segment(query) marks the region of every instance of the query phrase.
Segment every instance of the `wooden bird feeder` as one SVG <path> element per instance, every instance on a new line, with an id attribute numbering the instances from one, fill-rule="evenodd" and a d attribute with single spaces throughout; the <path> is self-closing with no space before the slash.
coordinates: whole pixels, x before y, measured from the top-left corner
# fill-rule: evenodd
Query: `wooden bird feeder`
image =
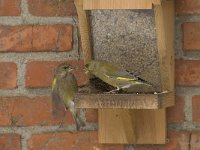
<path id="1" fill-rule="evenodd" d="M 152 93 L 144 94 L 125 94 L 85 93 L 78 93 L 75 97 L 75 103 L 78 108 L 92 108 L 98 109 L 98 113 L 99 123 L 98 127 L 99 137 L 99 142 L 102 143 L 131 144 L 166 144 L 166 108 L 174 105 L 175 98 L 174 97 L 174 0 L 75 0 L 75 4 L 77 9 L 79 22 L 81 39 L 84 61 L 86 63 L 92 59 L 92 53 L 96 51 L 95 47 L 92 46 L 90 19 L 88 16 L 88 11 L 98 10 L 137 9 L 144 10 L 144 11 L 148 9 L 153 11 L 155 19 L 155 28 L 156 46 L 158 55 L 159 69 L 160 93 L 156 94 Z"/>

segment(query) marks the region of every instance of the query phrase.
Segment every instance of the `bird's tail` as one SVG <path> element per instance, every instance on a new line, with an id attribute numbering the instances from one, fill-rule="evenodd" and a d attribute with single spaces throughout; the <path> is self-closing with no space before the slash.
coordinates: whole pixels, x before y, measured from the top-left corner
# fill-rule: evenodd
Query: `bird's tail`
<path id="1" fill-rule="evenodd" d="M 76 123 L 76 127 L 78 131 L 80 128 L 85 126 L 87 124 L 85 122 L 78 113 L 74 113 L 73 116 L 74 119 Z"/>

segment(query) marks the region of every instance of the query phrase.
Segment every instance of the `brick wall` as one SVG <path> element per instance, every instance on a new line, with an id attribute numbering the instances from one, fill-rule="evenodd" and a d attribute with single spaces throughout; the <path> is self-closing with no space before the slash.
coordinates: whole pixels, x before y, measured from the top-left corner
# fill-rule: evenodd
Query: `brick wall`
<path id="1" fill-rule="evenodd" d="M 176 0 L 176 94 L 176 106 L 168 109 L 168 126 L 170 142 L 164 146 L 148 145 L 141 145 L 137 146 L 129 145 L 106 145 L 98 144 L 97 137 L 97 110 L 85 110 L 82 115 L 87 121 L 87 125 L 84 132 L 71 133 L 75 128 L 74 121 L 68 112 L 65 117 L 55 118 L 51 115 L 50 85 L 53 77 L 54 68 L 61 62 L 66 61 L 77 67 L 76 75 L 79 85 L 83 85 L 86 79 L 81 69 L 83 66 L 83 62 L 80 58 L 79 43 L 76 13 L 72 0 L 0 0 L 0 135 L 0 150 L 40 150 L 44 149 L 49 150 L 122 150 L 199 150 L 200 128 L 200 67 L 200 37 L 200 0 Z M 60 128 L 60 124 L 64 119 L 64 126 Z"/>

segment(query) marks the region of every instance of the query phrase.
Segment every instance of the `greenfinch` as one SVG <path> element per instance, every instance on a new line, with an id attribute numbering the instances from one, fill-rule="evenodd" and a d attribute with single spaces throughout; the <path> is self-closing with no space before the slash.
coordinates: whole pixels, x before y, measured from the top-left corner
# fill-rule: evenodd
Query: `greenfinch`
<path id="1" fill-rule="evenodd" d="M 86 71 L 100 79 L 106 83 L 116 88 L 115 90 L 112 90 L 108 93 L 114 93 L 120 90 L 133 89 L 131 88 L 137 85 L 141 85 L 149 87 L 152 87 L 152 85 L 146 81 L 142 79 L 130 72 L 112 64 L 104 61 L 92 60 L 90 62 L 85 65 L 86 69 Z"/>
<path id="2" fill-rule="evenodd" d="M 57 67 L 52 85 L 52 99 L 54 108 L 53 109 L 60 109 L 59 105 L 62 103 L 64 103 L 66 109 L 68 109 L 71 113 L 75 121 L 77 129 L 78 130 L 81 128 L 79 127 L 85 126 L 85 122 L 84 121 L 77 112 L 77 109 L 75 108 L 74 99 L 74 94 L 78 91 L 78 87 L 77 82 L 72 72 L 73 70 L 72 66 L 66 63 L 63 63 Z M 54 112 L 55 114 L 56 110 L 54 110 L 53 114 Z M 60 110 L 58 110 L 59 113 Z"/>

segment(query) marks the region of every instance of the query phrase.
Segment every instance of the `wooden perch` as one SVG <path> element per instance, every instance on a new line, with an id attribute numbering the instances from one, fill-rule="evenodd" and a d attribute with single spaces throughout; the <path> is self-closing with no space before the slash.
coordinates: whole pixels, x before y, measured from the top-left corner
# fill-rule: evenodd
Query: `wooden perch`
<path id="1" fill-rule="evenodd" d="M 154 94 L 84 94 L 78 93 L 75 95 L 75 99 L 76 107 L 81 108 L 97 108 L 95 109 L 102 108 L 114 108 L 133 109 L 158 109 L 167 107 L 175 105 L 174 104 L 174 93 Z"/>

